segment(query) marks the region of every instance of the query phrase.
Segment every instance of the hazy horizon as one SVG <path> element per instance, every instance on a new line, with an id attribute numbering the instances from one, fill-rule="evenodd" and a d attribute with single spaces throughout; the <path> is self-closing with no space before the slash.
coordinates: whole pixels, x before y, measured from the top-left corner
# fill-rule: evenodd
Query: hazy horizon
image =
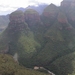
<path id="1" fill-rule="evenodd" d="M 43 3 L 47 4 L 51 4 L 52 3 L 58 6 L 61 4 L 59 3 L 63 0 L 54 1 L 56 0 L 49 0 L 51 1 L 47 0 L 43 1 L 44 0 L 24 0 L 26 1 L 22 0 L 12 0 L 14 1 L 8 0 L 0 0 L 0 15 L 5 15 L 9 14 L 13 11 L 21 7 L 25 8 L 26 7 L 30 5 L 38 5 Z"/>

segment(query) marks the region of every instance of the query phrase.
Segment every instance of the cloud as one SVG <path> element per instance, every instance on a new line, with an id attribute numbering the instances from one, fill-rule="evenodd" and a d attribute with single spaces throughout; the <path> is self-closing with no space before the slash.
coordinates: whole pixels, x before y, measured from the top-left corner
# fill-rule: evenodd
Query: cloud
<path id="1" fill-rule="evenodd" d="M 60 2 L 63 0 L 34 0 L 38 3 L 40 3 L 51 4 L 52 3 L 56 5 L 60 5 Z"/>
<path id="2" fill-rule="evenodd" d="M 6 5 L 7 6 L 3 5 L 0 5 L 0 11 L 9 11 L 7 10 L 11 11 L 9 10 L 14 10 L 18 8 L 19 7 L 13 7 Z"/>
<path id="3" fill-rule="evenodd" d="M 39 2 L 36 0 L 30 0 L 27 2 L 32 3 L 38 4 Z"/>
<path id="4" fill-rule="evenodd" d="M 57 5 L 59 5 L 59 3 L 63 0 L 56 0 L 58 1 L 52 0 L 0 0 L 0 13 L 3 12 L 1 13 L 6 12 L 11 11 L 11 12 L 15 10 L 20 7 L 24 7 L 24 8 L 28 6 L 29 5 L 37 5 L 43 3 L 50 4 L 51 2 Z"/>
<path id="5" fill-rule="evenodd" d="M 6 5 L 0 5 L 0 15 L 4 15 L 9 14 L 13 11 L 14 11 L 19 7 L 13 7 Z"/>

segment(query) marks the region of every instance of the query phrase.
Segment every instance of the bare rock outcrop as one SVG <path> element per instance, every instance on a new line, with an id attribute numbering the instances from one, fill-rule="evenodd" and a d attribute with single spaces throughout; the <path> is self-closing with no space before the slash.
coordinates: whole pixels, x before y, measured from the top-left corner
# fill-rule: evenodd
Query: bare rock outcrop
<path id="1" fill-rule="evenodd" d="M 29 24 L 27 25 L 32 26 L 39 22 L 40 22 L 40 16 L 38 12 L 32 9 L 27 9 L 24 14 L 25 18 L 25 21 Z"/>

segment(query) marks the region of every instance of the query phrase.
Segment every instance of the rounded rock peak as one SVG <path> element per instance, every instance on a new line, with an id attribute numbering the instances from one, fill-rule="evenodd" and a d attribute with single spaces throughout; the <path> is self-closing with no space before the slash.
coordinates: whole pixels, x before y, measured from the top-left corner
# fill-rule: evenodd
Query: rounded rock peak
<path id="1" fill-rule="evenodd" d="M 21 10 L 17 10 L 13 12 L 9 15 L 13 15 L 11 16 L 16 15 L 14 16 L 19 15 L 23 15 L 23 12 Z"/>
<path id="2" fill-rule="evenodd" d="M 44 9 L 44 12 L 56 12 L 58 9 L 59 8 L 55 5 L 51 3 L 51 4 Z"/>
<path id="3" fill-rule="evenodd" d="M 24 14 L 21 10 L 17 10 L 17 11 L 12 12 L 9 17 L 10 22 L 12 22 L 19 23 L 24 22 Z"/>
<path id="4" fill-rule="evenodd" d="M 34 25 L 38 22 L 40 22 L 40 16 L 38 12 L 36 10 L 32 9 L 27 9 L 24 14 L 25 20 L 28 24 L 30 27 L 30 25 Z"/>
<path id="5" fill-rule="evenodd" d="M 45 8 L 42 14 L 43 15 L 47 17 L 55 18 L 59 10 L 57 6 L 53 4 L 51 4 Z"/>
<path id="6" fill-rule="evenodd" d="M 25 12 L 25 14 L 38 14 L 39 16 L 39 14 L 36 10 L 32 9 L 27 9 Z"/>
<path id="7" fill-rule="evenodd" d="M 59 9 L 56 5 L 52 4 L 51 4 L 47 6 L 44 10 L 42 14 L 42 19 L 44 23 L 45 26 L 51 26 L 54 22 L 58 14 L 59 10 Z"/>

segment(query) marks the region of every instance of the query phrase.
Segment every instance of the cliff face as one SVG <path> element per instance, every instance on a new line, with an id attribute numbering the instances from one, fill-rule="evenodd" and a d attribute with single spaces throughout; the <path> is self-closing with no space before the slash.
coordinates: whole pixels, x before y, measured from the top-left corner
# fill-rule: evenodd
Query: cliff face
<path id="1" fill-rule="evenodd" d="M 74 4 L 73 0 L 63 0 L 60 7 L 58 7 L 53 4 L 50 5 L 45 8 L 42 14 L 43 15 L 39 15 L 35 10 L 31 9 L 27 9 L 24 13 L 21 11 L 16 11 L 10 14 L 10 21 L 8 26 L 5 31 L 1 34 L 0 39 L 0 52 L 3 53 L 8 53 L 13 55 L 17 54 L 20 63 L 25 66 L 28 67 L 32 67 L 36 65 L 37 66 L 42 66 L 54 72 L 55 74 L 60 75 L 65 75 L 72 74 L 75 70 L 74 66 L 71 65 L 75 65 L 75 31 L 75 13 Z"/>
<path id="2" fill-rule="evenodd" d="M 61 2 L 61 6 L 64 7 L 73 7 L 71 8 L 75 7 L 75 0 L 64 0 Z"/>
<path id="3" fill-rule="evenodd" d="M 61 75 L 65 74 L 63 75 L 68 75 L 68 74 L 73 72 L 74 69 L 72 70 L 71 71 L 69 67 L 73 68 L 72 65 L 72 61 L 75 61 L 73 60 L 71 61 L 71 59 L 74 58 L 74 54 L 73 53 L 73 58 L 71 54 L 70 56 L 69 53 L 71 53 L 75 51 L 74 46 L 75 48 L 75 43 L 74 45 L 75 39 L 74 40 L 75 36 L 75 33 L 74 35 L 75 30 L 69 21 L 67 15 L 65 11 L 63 11 L 64 7 L 63 9 L 59 9 L 58 13 L 57 14 L 56 20 L 54 21 L 52 18 L 55 18 L 50 16 L 53 16 L 49 14 L 46 15 L 46 17 L 44 17 L 44 15 L 41 17 L 45 18 L 41 21 L 43 21 L 44 25 L 48 23 L 50 24 L 51 23 L 51 19 L 55 22 L 53 23 L 55 24 L 52 24 L 52 25 L 48 27 L 43 36 L 45 37 L 46 42 L 42 49 L 42 51 L 41 49 L 39 53 L 37 53 L 37 54 L 34 58 L 33 62 L 39 66 L 43 66 L 51 70 L 58 75 L 62 74 Z M 62 61 L 66 60 L 67 57 L 67 61 L 65 62 Z M 46 18 L 48 20 L 46 21 L 47 20 L 43 20 Z M 50 18 L 47 18 L 47 17 L 51 17 Z M 69 62 L 70 59 L 71 62 Z M 64 62 L 65 64 L 65 65 L 63 64 Z M 65 63 L 67 62 L 68 64 Z M 49 7 L 48 9 L 50 9 Z M 65 67 L 65 71 L 64 69 Z M 68 66 L 69 65 L 71 66 Z M 44 22 L 45 21 L 45 23 Z"/>
<path id="4" fill-rule="evenodd" d="M 55 20 L 58 13 L 58 7 L 53 4 L 51 4 L 45 8 L 42 14 L 42 19 L 46 27 L 47 26 L 51 26 Z"/>
<path id="5" fill-rule="evenodd" d="M 27 23 L 31 31 L 33 31 L 34 36 L 36 40 L 37 42 L 38 40 L 38 42 L 43 44 L 44 42 L 43 38 L 44 39 L 43 37 L 44 29 L 43 21 L 42 23 L 40 16 L 38 12 L 32 9 L 27 9 L 24 14 L 26 23 Z"/>
<path id="6" fill-rule="evenodd" d="M 61 2 L 61 6 L 64 7 L 70 7 L 71 5 L 72 0 L 64 0 Z"/>
<path id="7" fill-rule="evenodd" d="M 65 12 L 67 17 L 69 21 L 72 25 L 74 28 L 75 26 L 74 27 L 75 22 L 75 8 L 74 10 L 75 6 L 75 0 L 63 0 L 61 3 L 61 7 L 64 11 Z"/>
<path id="8" fill-rule="evenodd" d="M 32 26 L 39 22 L 40 22 L 40 17 L 38 12 L 32 9 L 27 9 L 24 14 L 25 16 L 25 21 L 29 24 L 27 25 Z"/>
<path id="9" fill-rule="evenodd" d="M 6 33 L 10 33 L 7 35 L 11 34 L 10 35 L 21 32 L 22 31 L 29 29 L 26 23 L 25 22 L 24 17 L 24 13 L 21 11 L 14 11 L 16 12 L 12 12 L 9 16 L 9 19 L 10 21 L 8 26 L 6 30 L 9 31 Z"/>
<path id="10" fill-rule="evenodd" d="M 24 22 L 24 15 L 22 11 L 18 11 L 11 13 L 10 17 L 9 15 L 10 22 L 15 23 L 19 23 Z"/>
<path id="11" fill-rule="evenodd" d="M 34 36 L 32 32 L 32 30 L 31 32 L 28 26 L 25 22 L 24 17 L 24 15 L 22 11 L 14 11 L 16 12 L 12 12 L 10 15 L 10 21 L 8 26 L 4 32 L 2 34 L 0 38 L 0 47 L 1 51 L 0 52 L 4 53 L 4 52 L 7 48 L 7 52 L 5 53 L 8 53 L 12 55 L 15 55 L 13 54 L 17 53 L 19 57 L 18 59 L 20 62 L 21 63 L 27 66 L 29 66 L 27 64 L 31 62 L 29 62 L 30 60 L 28 59 L 31 59 L 35 52 L 36 53 L 39 46 L 40 48 L 40 44 L 38 43 L 34 40 Z M 25 63 L 23 62 L 28 61 Z"/>
<path id="12" fill-rule="evenodd" d="M 23 16 L 23 12 L 21 11 L 16 11 L 12 13 L 11 12 L 9 19 L 10 21 L 8 26 L 5 31 L 1 34 L 0 39 L 0 44 L 1 52 L 2 52 L 7 49 L 8 49 L 7 51 L 9 51 L 9 50 L 9 46 L 10 42 L 14 41 L 12 42 L 16 42 L 18 39 L 20 32 L 25 29 L 28 29 L 27 25 L 23 23 L 25 22 L 23 20 L 24 20 Z M 17 18 L 18 14 L 22 19 L 22 20 L 18 17 Z"/>
<path id="13" fill-rule="evenodd" d="M 69 27 L 72 27 L 71 24 L 70 24 L 67 22 L 68 23 L 60 22 L 57 20 L 46 32 L 44 35 L 46 39 L 47 40 L 45 45 L 38 55 L 37 55 L 36 59 L 37 57 L 36 61 L 40 60 L 39 61 L 38 63 L 37 61 L 37 64 L 42 65 L 48 68 L 49 68 L 49 64 L 50 64 L 54 61 L 61 56 L 64 56 L 66 54 L 63 52 L 67 51 L 67 52 L 72 50 L 73 47 L 75 46 L 75 45 L 73 45 L 73 44 L 75 40 L 74 41 L 75 36 L 74 33 L 75 29 Z M 68 47 L 71 45 L 73 46 L 72 48 Z"/>

